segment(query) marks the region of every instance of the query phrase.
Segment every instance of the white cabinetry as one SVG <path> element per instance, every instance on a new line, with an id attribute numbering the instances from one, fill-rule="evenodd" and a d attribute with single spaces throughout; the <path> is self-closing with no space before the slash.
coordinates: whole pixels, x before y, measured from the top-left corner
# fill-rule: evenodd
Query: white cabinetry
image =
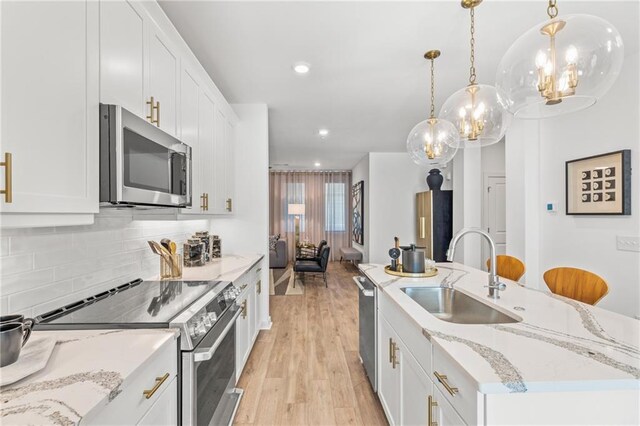
<path id="1" fill-rule="evenodd" d="M 213 159 L 213 170 L 214 168 L 213 181 L 214 187 L 211 208 L 212 212 L 218 214 L 228 214 L 233 212 L 233 189 L 234 153 L 233 128 L 229 120 L 221 110 L 217 108 L 215 117 L 216 125 L 214 154 Z"/>
<path id="2" fill-rule="evenodd" d="M 92 1 L 71 2 L 0 2 L 0 15 L 2 79 L 1 94 L 1 132 L 0 161 L 5 162 L 5 153 L 11 153 L 11 167 L 0 167 L 0 189 L 9 191 L 11 198 L 0 195 L 0 209 L 3 227 L 93 223 L 93 213 L 98 212 L 99 5 Z"/>
<path id="3" fill-rule="evenodd" d="M 200 93 L 201 89 L 196 78 L 190 70 L 183 66 L 181 74 L 181 99 L 180 106 L 181 140 L 192 148 L 192 206 L 183 210 L 184 214 L 201 214 L 204 210 L 203 198 L 201 196 L 201 185 L 202 165 L 200 160 L 202 157 L 202 147 L 200 141 L 200 120 L 199 116 L 200 104 Z"/>
<path id="4" fill-rule="evenodd" d="M 135 2 L 125 1 L 100 1 L 100 99 L 102 103 L 119 105 L 145 119 L 148 114 L 148 107 L 145 102 L 146 51 L 145 22 L 145 13 Z"/>
<path id="5" fill-rule="evenodd" d="M 168 39 L 156 27 L 151 27 L 149 39 L 149 60 L 148 97 L 152 110 L 152 122 L 165 131 L 173 135 L 178 136 L 177 117 L 177 105 L 179 58 Z"/>
<path id="6" fill-rule="evenodd" d="M 88 418 L 83 419 L 83 423 L 96 424 L 131 425 L 135 424 L 150 425 L 174 425 L 178 423 L 177 361 L 178 348 L 176 339 L 158 350 L 149 360 L 127 379 L 127 384 L 120 389 L 120 393 L 105 407 Z"/>
<path id="7" fill-rule="evenodd" d="M 378 359 L 379 367 L 378 390 L 378 395 L 384 410 L 391 425 L 397 425 L 401 424 L 401 394 L 402 388 L 400 368 L 403 364 L 402 359 L 403 354 L 398 345 L 400 340 L 394 330 L 382 316 L 378 316 Z"/>
<path id="8" fill-rule="evenodd" d="M 234 285 L 239 287 L 243 290 L 239 297 L 237 302 L 241 307 L 242 313 L 238 318 L 236 322 L 236 380 L 239 378 L 251 352 L 259 331 L 258 322 L 259 315 L 258 306 L 258 295 L 262 290 L 262 285 L 260 280 L 261 268 L 261 261 L 234 282 Z"/>

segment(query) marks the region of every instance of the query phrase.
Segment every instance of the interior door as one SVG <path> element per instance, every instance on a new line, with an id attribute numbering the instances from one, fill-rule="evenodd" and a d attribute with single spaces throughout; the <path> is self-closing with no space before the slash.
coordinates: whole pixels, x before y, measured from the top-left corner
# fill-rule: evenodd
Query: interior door
<path id="1" fill-rule="evenodd" d="M 490 175 L 485 178 L 484 215 L 484 226 L 495 242 L 497 254 L 506 254 L 506 180 L 504 176 Z M 483 268 L 490 254 L 488 247 L 485 243 L 483 246 Z"/>
<path id="2" fill-rule="evenodd" d="M 167 41 L 161 35 L 158 31 L 151 31 L 149 51 L 149 86 L 148 97 L 154 96 L 154 102 L 158 107 L 154 113 L 159 122 L 158 127 L 177 137 L 177 93 L 178 57 L 174 53 Z"/>
<path id="3" fill-rule="evenodd" d="M 1 59 L 2 67 L 0 156 L 12 153 L 12 203 L 6 203 L 4 196 L 0 198 L 0 211 L 15 213 L 98 213 L 99 59 L 99 3 L 90 1 L 47 2 L 8 1 L 0 2 Z M 0 169 L 0 184 L 4 190 L 6 167 Z"/>
<path id="4" fill-rule="evenodd" d="M 148 114 L 148 107 L 145 103 L 144 94 L 145 30 L 144 15 L 137 5 L 128 1 L 100 1 L 100 99 L 101 103 L 119 105 L 144 119 Z"/>

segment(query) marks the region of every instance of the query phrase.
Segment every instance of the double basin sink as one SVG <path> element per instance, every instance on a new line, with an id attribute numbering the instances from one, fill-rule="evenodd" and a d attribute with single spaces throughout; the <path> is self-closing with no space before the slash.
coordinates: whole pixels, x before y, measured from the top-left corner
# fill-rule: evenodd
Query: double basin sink
<path id="1" fill-rule="evenodd" d="M 461 292 L 451 288 L 433 287 L 408 287 L 401 290 L 430 313 L 441 320 L 453 323 L 462 324 L 496 324 L 520 322 L 522 320 L 513 317 L 495 309 Z"/>

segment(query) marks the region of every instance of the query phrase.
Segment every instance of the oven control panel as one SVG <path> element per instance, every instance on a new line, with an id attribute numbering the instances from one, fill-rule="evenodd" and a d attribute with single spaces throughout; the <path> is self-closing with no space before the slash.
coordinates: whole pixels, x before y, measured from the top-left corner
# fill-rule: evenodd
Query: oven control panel
<path id="1" fill-rule="evenodd" d="M 232 306 L 235 300 L 241 291 L 239 287 L 234 286 L 230 284 L 214 299 L 189 319 L 186 324 L 186 328 L 193 347 L 203 338 L 227 309 Z"/>

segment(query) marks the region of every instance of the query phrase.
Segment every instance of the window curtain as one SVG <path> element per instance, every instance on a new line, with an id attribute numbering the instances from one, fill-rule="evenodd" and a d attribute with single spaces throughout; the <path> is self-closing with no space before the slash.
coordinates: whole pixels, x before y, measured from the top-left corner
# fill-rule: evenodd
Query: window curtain
<path id="1" fill-rule="evenodd" d="M 287 240 L 288 254 L 290 260 L 295 260 L 295 216 L 288 214 L 288 204 L 305 204 L 305 214 L 300 217 L 300 242 L 308 241 L 317 245 L 322 239 L 326 240 L 331 249 L 330 256 L 331 260 L 339 259 L 339 248 L 351 246 L 351 171 L 318 172 L 271 171 L 270 176 L 270 235 L 280 234 L 280 238 Z"/>

